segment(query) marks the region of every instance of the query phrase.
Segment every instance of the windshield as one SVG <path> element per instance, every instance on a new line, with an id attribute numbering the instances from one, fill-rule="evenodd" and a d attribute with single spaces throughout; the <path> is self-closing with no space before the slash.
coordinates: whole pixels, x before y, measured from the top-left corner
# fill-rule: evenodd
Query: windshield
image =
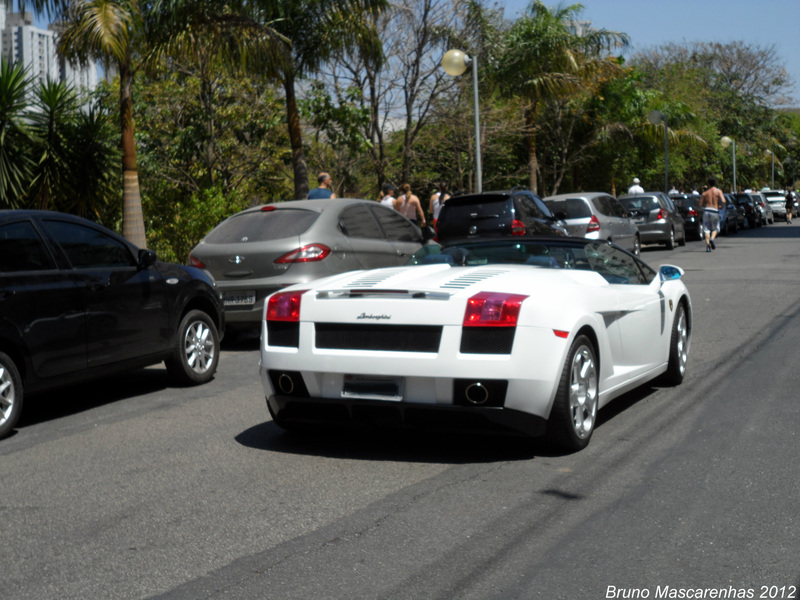
<path id="1" fill-rule="evenodd" d="M 588 241 L 584 244 L 564 243 L 553 241 L 537 240 L 533 241 L 453 244 L 448 246 L 430 245 L 423 248 L 412 257 L 408 264 L 415 265 L 445 264 L 456 267 L 467 267 L 506 264 L 515 264 L 554 269 L 592 270 L 603 276 L 611 284 L 647 284 L 655 275 L 655 271 L 622 249 L 605 242 Z"/>

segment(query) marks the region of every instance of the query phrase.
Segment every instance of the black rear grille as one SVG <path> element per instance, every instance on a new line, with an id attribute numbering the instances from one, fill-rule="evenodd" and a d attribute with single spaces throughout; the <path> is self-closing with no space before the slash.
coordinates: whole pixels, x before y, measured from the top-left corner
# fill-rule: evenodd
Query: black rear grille
<path id="1" fill-rule="evenodd" d="M 515 327 L 463 327 L 462 334 L 460 352 L 466 354 L 511 354 L 515 332 Z"/>
<path id="2" fill-rule="evenodd" d="M 442 326 L 416 326 L 402 325 L 318 323 L 316 323 L 316 347 L 326 349 L 367 350 L 378 351 L 422 352 L 438 353 L 442 332 Z"/>
<path id="3" fill-rule="evenodd" d="M 299 322 L 267 321 L 268 342 L 270 346 L 299 347 Z"/>

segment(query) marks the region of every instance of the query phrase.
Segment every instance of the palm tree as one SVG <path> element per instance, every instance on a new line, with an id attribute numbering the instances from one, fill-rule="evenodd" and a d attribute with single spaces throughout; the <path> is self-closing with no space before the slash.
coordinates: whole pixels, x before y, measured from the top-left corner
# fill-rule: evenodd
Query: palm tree
<path id="1" fill-rule="evenodd" d="M 26 89 L 29 82 L 24 71 L 20 65 L 12 65 L 3 58 L 0 62 L 0 208 L 16 208 L 29 185 L 34 164 L 31 159 L 32 151 L 32 136 L 24 121 L 27 104 L 25 97 Z"/>
<path id="2" fill-rule="evenodd" d="M 521 97 L 525 102 L 526 143 L 529 159 L 529 178 L 531 191 L 538 192 L 537 172 L 538 166 L 536 142 L 538 111 L 543 100 L 562 96 L 578 89 L 588 77 L 619 70 L 619 65 L 613 60 L 600 55 L 603 50 L 628 45 L 628 38 L 625 34 L 604 30 L 589 30 L 581 34 L 573 32 L 572 26 L 584 6 L 576 4 L 549 9 L 539 0 L 535 0 L 509 30 L 500 58 L 496 76 L 503 94 L 512 97 Z"/>
<path id="3" fill-rule="evenodd" d="M 33 205 L 41 209 L 54 209 L 71 196 L 70 184 L 75 178 L 72 173 L 71 154 L 73 148 L 69 138 L 69 134 L 78 112 L 78 103 L 74 90 L 65 84 L 49 80 L 40 84 L 35 104 L 37 109 L 30 113 L 31 128 L 36 137 L 35 154 L 38 158 L 35 175 L 28 193 Z"/>

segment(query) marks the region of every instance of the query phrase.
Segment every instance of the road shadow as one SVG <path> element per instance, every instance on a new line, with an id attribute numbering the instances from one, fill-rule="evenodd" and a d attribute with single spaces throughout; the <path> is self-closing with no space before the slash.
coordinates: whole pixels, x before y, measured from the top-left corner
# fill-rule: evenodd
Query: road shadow
<path id="1" fill-rule="evenodd" d="M 529 460 L 539 455 L 540 441 L 508 436 L 447 433 L 409 429 L 338 427 L 322 427 L 313 431 L 285 431 L 270 420 L 248 429 L 236 436 L 236 441 L 246 447 L 272 452 L 342 459 L 454 464 L 484 463 Z"/>
<path id="2" fill-rule="evenodd" d="M 270 420 L 245 430 L 235 437 L 238 443 L 249 448 L 272 452 L 346 459 L 455 464 L 502 462 L 564 456 L 571 454 L 552 445 L 545 437 L 531 438 L 493 434 L 458 433 L 406 428 L 321 426 L 308 431 L 286 431 Z M 615 399 L 599 411 L 596 430 L 643 399 L 655 392 L 658 388 L 651 385 L 645 385 Z"/>
<path id="3" fill-rule="evenodd" d="M 154 367 L 139 369 L 101 379 L 69 386 L 24 397 L 24 407 L 16 429 L 76 414 L 115 402 L 160 391 L 170 386 L 171 380 L 165 368 Z"/>

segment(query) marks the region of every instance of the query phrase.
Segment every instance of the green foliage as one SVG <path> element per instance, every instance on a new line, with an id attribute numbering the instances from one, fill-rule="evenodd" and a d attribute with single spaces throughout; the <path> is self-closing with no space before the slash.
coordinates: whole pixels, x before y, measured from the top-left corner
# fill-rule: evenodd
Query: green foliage
<path id="1" fill-rule="evenodd" d="M 33 137 L 25 122 L 25 112 L 27 108 L 26 91 L 30 83 L 21 67 L 12 65 L 3 58 L 0 62 L 0 208 L 17 208 L 23 205 L 23 197 L 29 187 L 34 165 L 33 154 Z"/>
<path id="2" fill-rule="evenodd" d="M 231 191 L 224 191 L 219 186 L 201 190 L 186 197 L 175 198 L 171 201 L 151 199 L 145 202 L 146 213 L 149 217 L 147 223 L 149 234 L 149 247 L 157 252 L 159 259 L 172 262 L 186 263 L 191 249 L 217 224 L 232 214 L 246 208 L 247 201 Z"/>

